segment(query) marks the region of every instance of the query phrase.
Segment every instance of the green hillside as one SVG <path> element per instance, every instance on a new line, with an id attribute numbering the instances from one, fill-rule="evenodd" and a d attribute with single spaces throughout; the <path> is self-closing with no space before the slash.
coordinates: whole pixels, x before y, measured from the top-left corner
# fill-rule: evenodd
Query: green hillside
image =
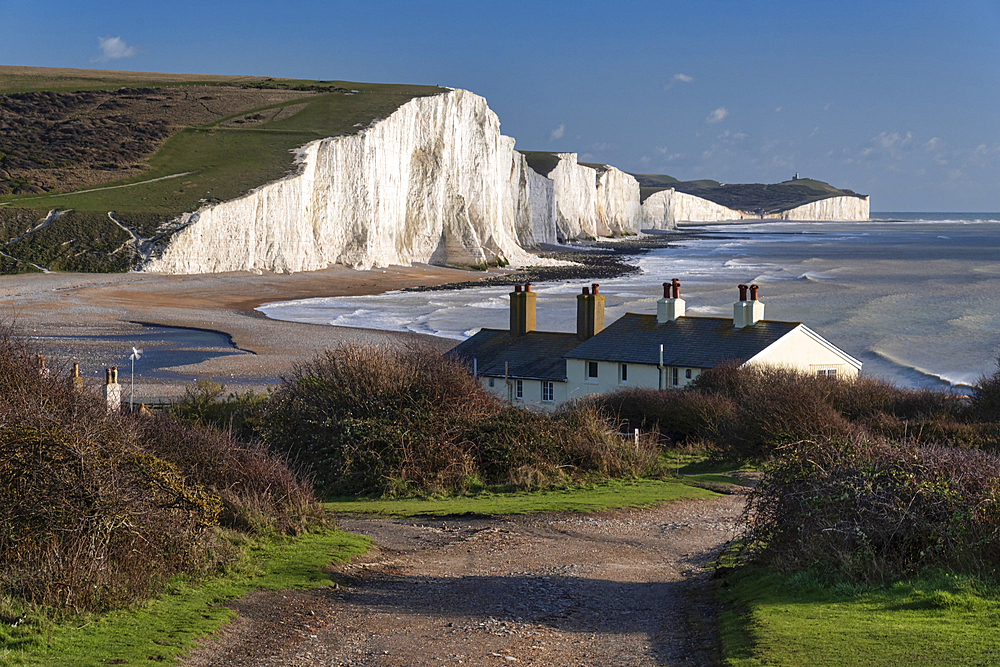
<path id="1" fill-rule="evenodd" d="M 316 139 L 357 133 L 375 120 L 386 117 L 411 98 L 446 92 L 439 87 L 345 82 L 34 68 L 0 67 L 0 253 L 0 272 L 28 270 L 27 261 L 58 270 L 122 271 L 133 264 L 129 234 L 107 216 L 113 210 L 116 219 L 142 236 L 153 237 L 161 224 L 204 204 L 231 199 L 294 171 L 294 149 Z M 51 209 L 73 210 L 36 230 Z"/>

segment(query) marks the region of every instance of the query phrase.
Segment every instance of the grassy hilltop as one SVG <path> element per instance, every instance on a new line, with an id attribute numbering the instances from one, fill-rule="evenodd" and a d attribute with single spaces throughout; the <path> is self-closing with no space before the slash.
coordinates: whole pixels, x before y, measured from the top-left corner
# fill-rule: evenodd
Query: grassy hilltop
<path id="1" fill-rule="evenodd" d="M 231 199 L 294 171 L 292 150 L 319 138 L 354 134 L 413 98 L 441 93 L 446 89 L 428 86 L 280 79 L 257 77 L 143 73 L 0 66 L 0 233 L 2 274 L 33 270 L 32 262 L 57 271 L 125 271 L 134 263 L 129 233 L 107 216 L 113 210 L 118 221 L 145 238 L 155 238 L 161 224 L 207 203 Z M 51 209 L 72 211 L 42 225 Z"/>

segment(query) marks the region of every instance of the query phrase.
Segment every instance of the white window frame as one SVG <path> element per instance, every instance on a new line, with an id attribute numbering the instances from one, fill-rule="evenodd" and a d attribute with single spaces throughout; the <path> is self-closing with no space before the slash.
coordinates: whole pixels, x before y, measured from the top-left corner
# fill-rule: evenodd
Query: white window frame
<path id="1" fill-rule="evenodd" d="M 628 363 L 620 363 L 620 385 L 628 385 Z"/>
<path id="2" fill-rule="evenodd" d="M 554 402 L 554 386 L 552 381 L 541 381 L 541 402 Z"/>
<path id="3" fill-rule="evenodd" d="M 671 384 L 674 386 L 679 386 L 680 382 L 679 377 L 679 368 L 673 367 L 671 370 Z"/>
<path id="4" fill-rule="evenodd" d="M 588 383 L 597 383 L 599 380 L 599 366 L 597 361 L 586 361 L 585 376 L 586 374 L 585 381 Z M 593 374 L 590 373 L 593 369 Z"/>
<path id="5" fill-rule="evenodd" d="M 520 378 L 515 381 L 515 397 L 518 401 L 523 399 L 523 382 Z"/>

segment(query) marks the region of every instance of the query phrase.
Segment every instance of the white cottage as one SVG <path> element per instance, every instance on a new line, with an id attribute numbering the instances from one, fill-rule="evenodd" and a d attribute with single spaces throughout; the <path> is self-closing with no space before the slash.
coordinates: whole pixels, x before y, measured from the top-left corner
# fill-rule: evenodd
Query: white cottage
<path id="1" fill-rule="evenodd" d="M 527 284 L 523 292 L 519 285 L 511 295 L 511 330 L 484 329 L 452 350 L 452 354 L 466 358 L 476 370 L 481 384 L 511 402 L 548 408 L 568 399 L 629 386 L 664 389 L 686 387 L 705 370 L 727 362 L 781 366 L 816 375 L 856 378 L 861 368 L 861 362 L 847 354 L 801 323 L 764 320 L 764 305 L 758 298 L 758 285 L 739 285 L 740 299 L 734 305 L 733 319 L 685 316 L 685 302 L 679 295 L 680 282 L 664 283 L 664 297 L 658 301 L 656 315 L 628 313 L 604 328 L 604 299 L 596 283 L 578 295 L 577 334 L 535 331 L 535 295 Z"/>

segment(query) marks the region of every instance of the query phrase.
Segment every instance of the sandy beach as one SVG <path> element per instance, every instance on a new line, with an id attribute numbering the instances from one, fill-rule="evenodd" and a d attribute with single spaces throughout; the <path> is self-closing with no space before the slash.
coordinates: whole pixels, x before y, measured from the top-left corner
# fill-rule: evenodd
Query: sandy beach
<path id="1" fill-rule="evenodd" d="M 335 266 L 321 271 L 283 275 L 240 273 L 193 275 L 171 275 L 144 273 L 112 274 L 73 274 L 51 273 L 0 277 L 0 316 L 47 356 L 47 365 L 64 373 L 76 361 L 87 384 L 103 384 L 104 368 L 126 361 L 132 346 L 138 346 L 145 324 L 210 330 L 226 334 L 239 353 L 229 346 L 200 350 L 206 356 L 219 351 L 226 355 L 162 370 L 182 375 L 175 380 L 137 378 L 136 397 L 180 395 L 195 377 L 216 379 L 230 390 L 258 389 L 290 375 L 296 367 L 341 342 L 357 340 L 388 342 L 420 338 L 446 350 L 455 342 L 429 336 L 274 321 L 253 310 L 263 303 L 312 297 L 376 294 L 400 288 L 472 281 L 494 274 L 423 265 L 361 271 Z"/>

